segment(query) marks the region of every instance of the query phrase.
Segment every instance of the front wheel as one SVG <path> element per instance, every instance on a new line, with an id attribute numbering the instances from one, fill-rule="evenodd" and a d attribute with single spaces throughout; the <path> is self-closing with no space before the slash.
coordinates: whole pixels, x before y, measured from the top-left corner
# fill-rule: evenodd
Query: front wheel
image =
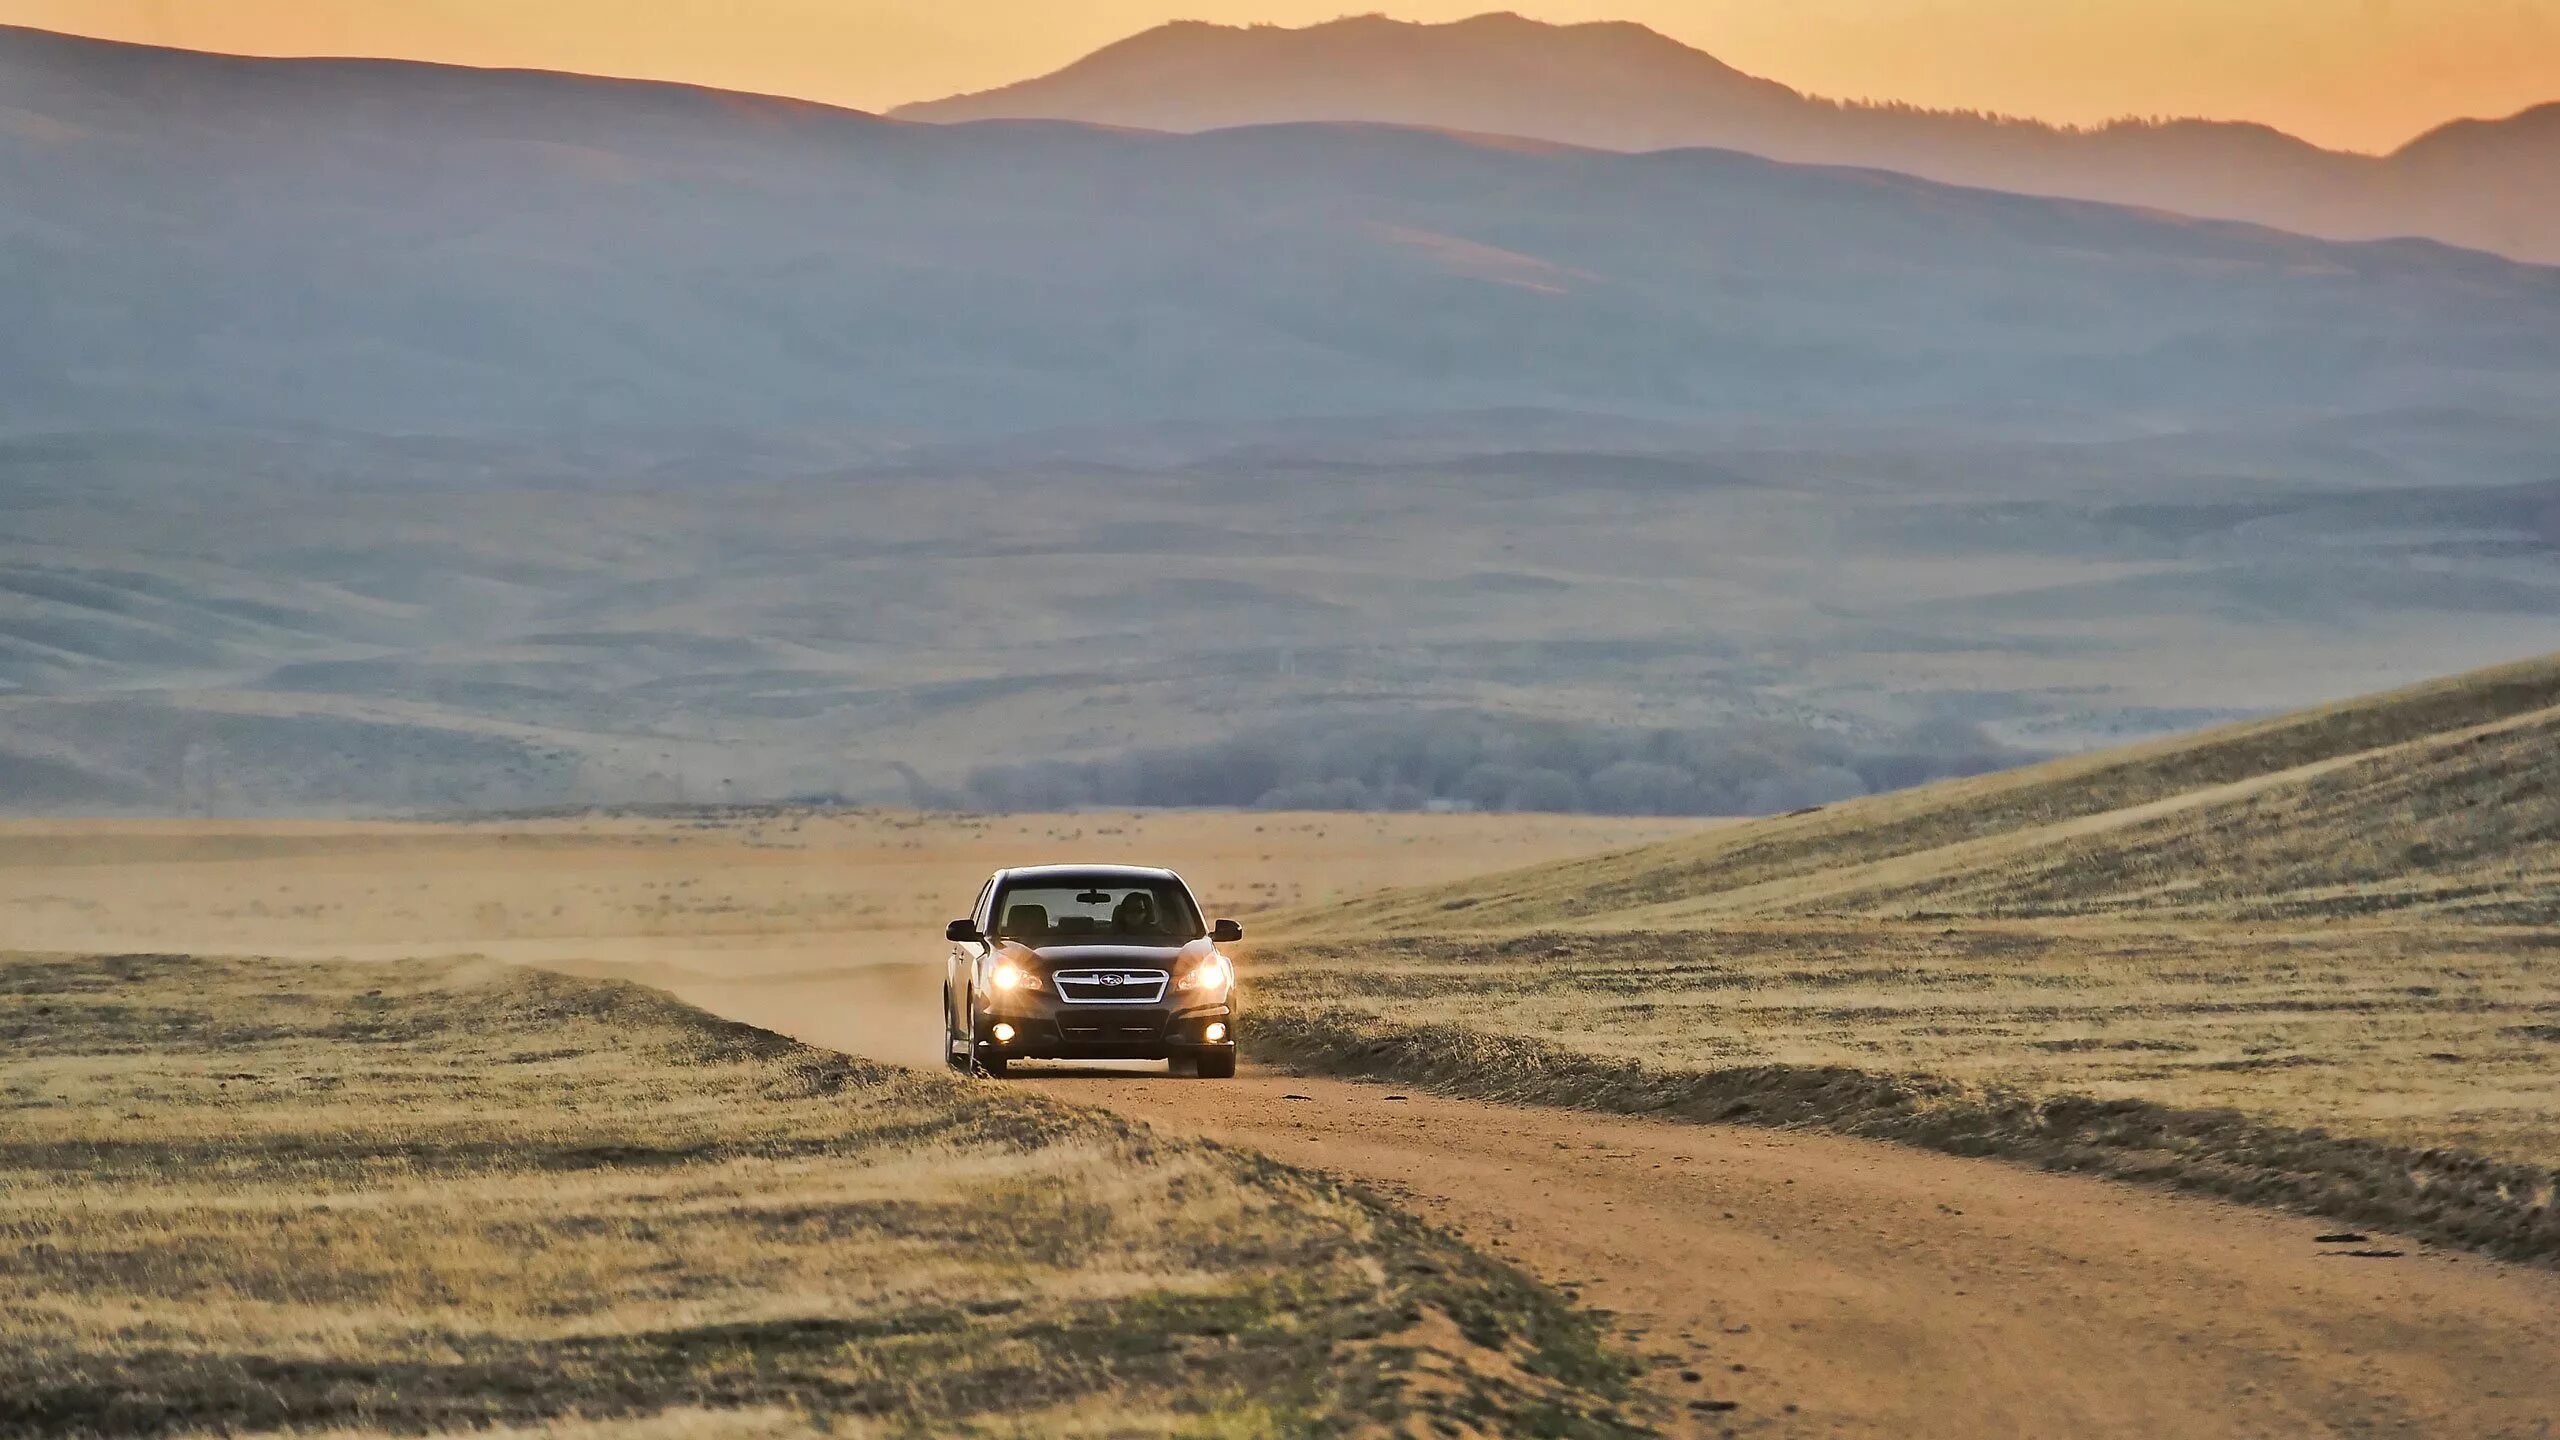
<path id="1" fill-rule="evenodd" d="M 976 1041 L 978 1018 L 974 992 L 966 998 L 966 1013 L 969 1017 L 970 1029 L 960 1054 L 953 1062 L 953 1069 L 974 1075 L 982 1073 L 990 1077 L 1000 1078 L 1006 1074 L 1008 1057 L 1001 1054 L 980 1054 Z"/>
<path id="2" fill-rule="evenodd" d="M 1191 1058 L 1191 1071 L 1198 1079 L 1227 1079 L 1235 1077 L 1237 1061 L 1236 1052 L 1232 1045 L 1215 1049 L 1195 1052 Z"/>

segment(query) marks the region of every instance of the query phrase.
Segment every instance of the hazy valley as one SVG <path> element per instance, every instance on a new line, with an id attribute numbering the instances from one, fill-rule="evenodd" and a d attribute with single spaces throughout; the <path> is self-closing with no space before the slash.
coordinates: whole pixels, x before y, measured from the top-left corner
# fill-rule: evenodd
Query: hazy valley
<path id="1" fill-rule="evenodd" d="M 2359 690 L 2560 644 L 2560 272 L 2414 242 L 2365 246 L 1719 154 L 1618 155 L 1367 126 L 1303 125 L 1177 137 L 1054 124 L 922 125 L 680 87 L 385 63 L 241 61 L 5 31 L 0 175 L 23 202 L 0 217 L 0 802 L 17 811 L 332 812 L 819 797 L 960 805 L 1454 806 L 1729 813 L 1782 810 Z"/>
<path id="2" fill-rule="evenodd" d="M 45 440 L 0 447 L 12 505 L 0 563 L 0 753 L 12 809 L 250 812 L 502 808 L 623 800 L 705 803 L 798 795 L 950 805 L 1426 804 L 1728 813 L 1785 809 L 2292 703 L 2560 644 L 2560 485 L 2495 446 L 2497 427 L 2422 417 L 2263 440 L 1792 450 L 1742 443 L 1652 454 L 1526 450 L 1361 462 L 1264 452 L 1138 465 L 1112 458 L 789 473 L 806 459 L 704 449 L 647 464 L 490 442 Z M 2321 447 L 2322 466 L 2256 458 Z"/>

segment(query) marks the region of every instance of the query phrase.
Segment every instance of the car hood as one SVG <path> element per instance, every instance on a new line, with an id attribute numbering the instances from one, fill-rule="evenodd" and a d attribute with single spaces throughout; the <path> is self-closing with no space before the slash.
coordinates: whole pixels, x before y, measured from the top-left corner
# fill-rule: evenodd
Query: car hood
<path id="1" fill-rule="evenodd" d="M 1175 970 L 1183 960 L 1206 956 L 1214 948 L 1206 938 L 1185 944 L 1148 946 L 1124 943 L 1081 944 L 1055 944 L 1033 948 L 1010 941 L 1006 949 L 1017 954 L 1029 954 L 1045 970 L 1099 968 Z"/>

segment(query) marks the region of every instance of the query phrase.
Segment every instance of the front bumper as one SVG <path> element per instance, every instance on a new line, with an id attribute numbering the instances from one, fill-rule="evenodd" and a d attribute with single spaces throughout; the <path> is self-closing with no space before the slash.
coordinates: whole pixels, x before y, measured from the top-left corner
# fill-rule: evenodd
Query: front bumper
<path id="1" fill-rule="evenodd" d="M 1047 996 L 1014 998 L 979 1011 L 973 1028 L 978 1055 L 1038 1059 L 1163 1059 L 1234 1047 L 1238 1017 L 1232 998 L 1211 1004 L 1130 1006 L 1077 1004 Z M 998 1040 L 994 1030 L 1000 1024 L 1011 1028 L 1010 1037 Z M 1220 1040 L 1207 1037 L 1212 1024 L 1225 1027 Z"/>

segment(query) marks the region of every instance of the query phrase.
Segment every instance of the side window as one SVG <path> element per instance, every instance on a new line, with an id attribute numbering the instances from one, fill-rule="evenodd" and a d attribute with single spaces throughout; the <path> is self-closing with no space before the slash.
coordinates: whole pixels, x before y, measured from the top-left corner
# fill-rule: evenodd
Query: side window
<path id="1" fill-rule="evenodd" d="M 972 917 L 982 934 L 987 933 L 991 925 L 991 917 L 989 911 L 989 900 L 995 881 L 995 876 L 991 876 L 983 883 L 973 907 Z"/>

